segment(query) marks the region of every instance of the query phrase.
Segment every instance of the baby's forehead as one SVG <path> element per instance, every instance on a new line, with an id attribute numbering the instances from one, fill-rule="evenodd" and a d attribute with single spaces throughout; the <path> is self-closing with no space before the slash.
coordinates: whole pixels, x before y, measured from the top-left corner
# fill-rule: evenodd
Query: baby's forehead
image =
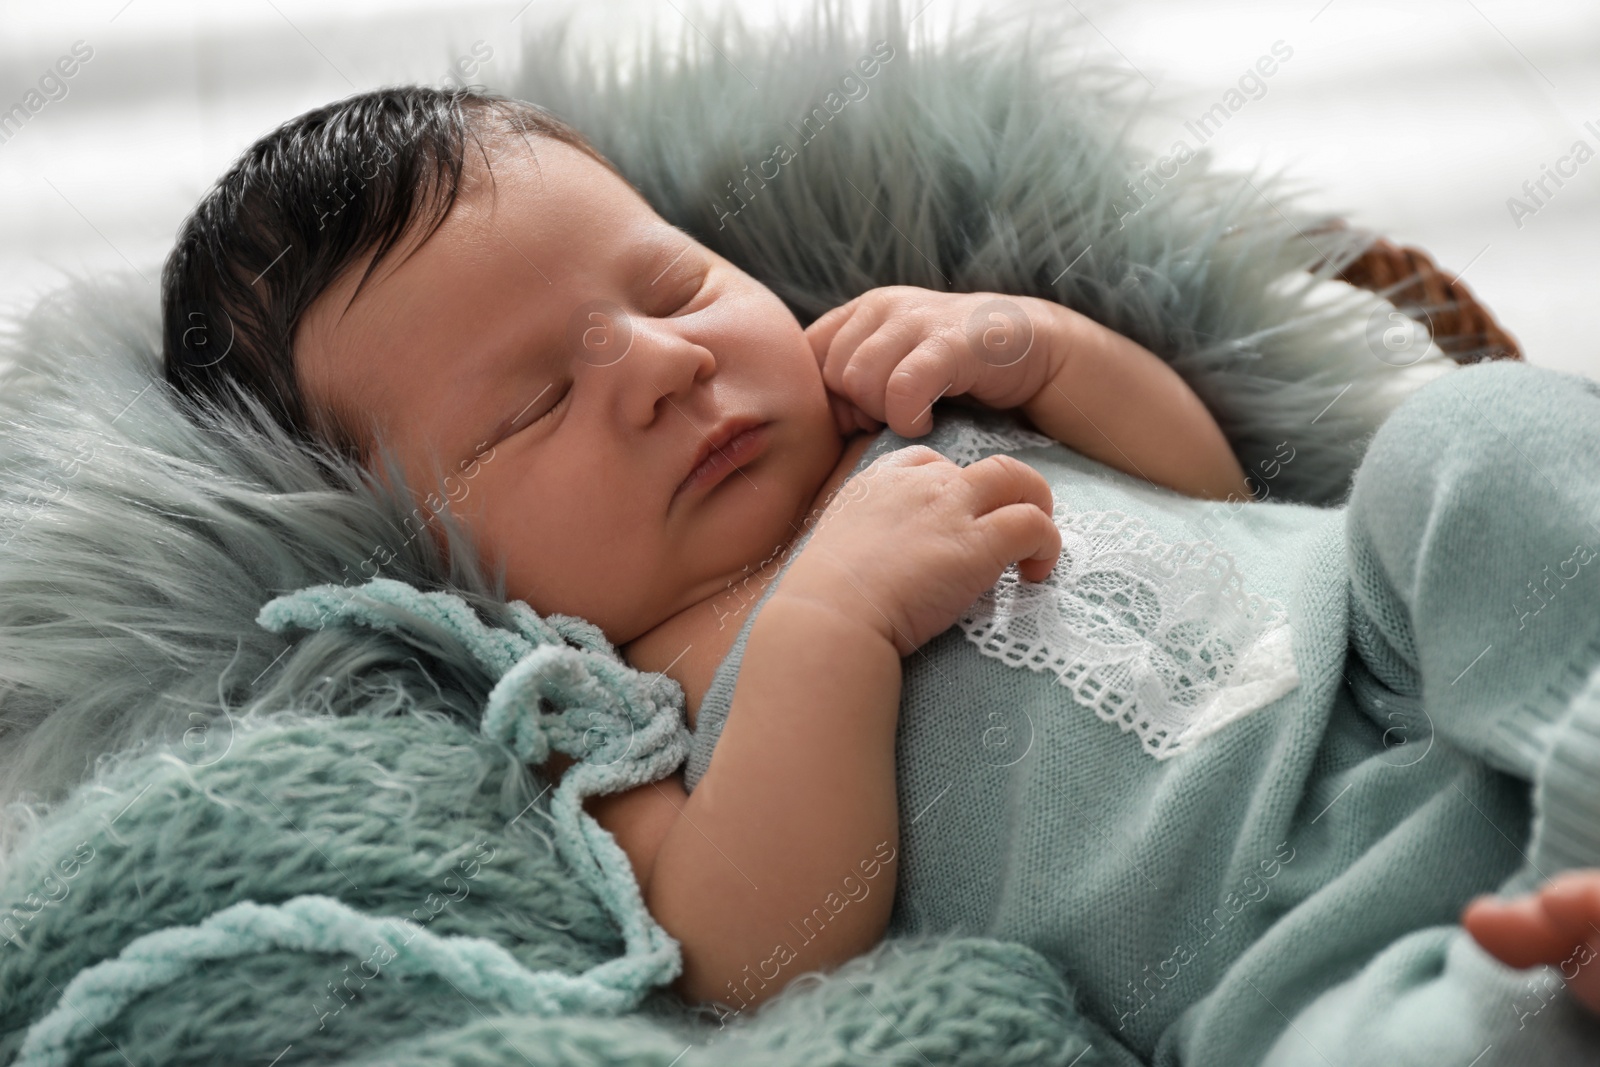
<path id="1" fill-rule="evenodd" d="M 603 272 L 612 266 L 646 270 L 650 282 L 690 250 L 713 260 L 721 257 L 692 234 L 665 218 L 632 186 L 581 153 L 573 152 L 581 166 L 591 169 L 579 175 L 567 172 L 567 180 L 539 182 L 510 189 L 505 178 L 495 185 L 481 178 L 461 221 L 443 239 L 455 249 L 449 257 L 489 256 L 505 270 L 534 269 L 545 283 L 562 281 L 562 276 L 586 271 Z M 516 213 L 526 211 L 543 217 L 532 230 L 552 238 L 535 248 L 512 239 L 515 233 L 530 234 Z M 538 173 L 526 157 L 516 157 L 516 170 L 509 180 L 520 182 Z M 495 163 L 495 174 L 501 174 L 501 164 Z"/>
<path id="2" fill-rule="evenodd" d="M 514 132 L 491 129 L 480 145 L 468 145 L 457 186 L 457 201 L 481 209 L 499 195 L 500 187 L 507 181 L 530 186 L 537 196 L 551 203 L 563 201 L 567 207 L 596 202 L 601 196 L 622 196 L 653 216 L 654 210 L 634 186 L 584 150 L 553 137 L 529 133 L 525 140 Z"/>
<path id="3" fill-rule="evenodd" d="M 378 416 L 386 380 L 405 373 L 387 362 L 364 358 L 385 336 L 393 312 L 422 298 L 432 279 L 436 281 L 480 257 L 495 256 L 509 270 L 528 258 L 508 237 L 518 220 L 494 217 L 494 213 L 526 210 L 568 212 L 565 229 L 583 232 L 591 216 L 604 217 L 609 240 L 593 245 L 617 248 L 644 261 L 666 261 L 690 247 L 705 248 L 691 235 L 663 219 L 637 190 L 586 154 L 559 141 L 533 137 L 534 155 L 515 136 L 498 138 L 486 161 L 475 151 L 466 154 L 454 204 L 437 225 L 425 226 L 421 209 L 375 267 L 376 244 L 353 261 L 316 297 L 297 323 L 292 345 L 294 367 L 309 418 L 370 444 L 371 436 L 354 413 Z M 553 264 L 547 261 L 541 271 L 559 278 L 562 260 L 574 261 L 582 250 L 568 246 Z M 566 181 L 545 181 L 553 166 L 566 168 Z M 601 205 L 595 182 L 613 182 L 605 192 L 609 204 Z M 626 203 L 625 226 L 614 225 L 619 200 Z"/>

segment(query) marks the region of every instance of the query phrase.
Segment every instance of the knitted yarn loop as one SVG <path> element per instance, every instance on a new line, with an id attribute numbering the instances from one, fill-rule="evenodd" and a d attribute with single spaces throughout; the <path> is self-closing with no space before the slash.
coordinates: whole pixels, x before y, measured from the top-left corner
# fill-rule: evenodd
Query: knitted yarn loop
<path id="1" fill-rule="evenodd" d="M 405 582 L 377 577 L 362 586 L 315 585 L 275 598 L 262 607 L 255 621 L 272 632 L 344 624 L 398 631 L 408 619 L 422 618 L 454 634 L 498 681 L 489 694 L 479 728 L 486 736 L 509 744 L 524 762 L 542 764 L 553 748 L 574 757 L 550 801 L 556 848 L 565 862 L 617 920 L 624 938 L 624 954 L 577 975 L 524 968 L 505 948 L 485 938 L 435 935 L 407 919 L 365 915 L 328 896 L 307 893 L 272 906 L 243 900 L 194 925 L 157 930 L 132 940 L 118 956 L 82 970 L 67 985 L 54 1009 L 28 1029 L 16 1067 L 62 1067 L 71 1061 L 71 1049 L 149 990 L 168 984 L 206 961 L 283 950 L 363 955 L 377 942 L 392 952 L 391 974 L 441 976 L 467 996 L 522 1013 L 622 1015 L 635 1009 L 650 988 L 671 982 L 682 970 L 681 946 L 650 915 L 626 854 L 582 806 L 583 797 L 620 791 L 668 776 L 682 763 L 689 747 L 681 687 L 665 675 L 630 668 L 597 627 L 579 618 L 554 614 L 543 620 L 522 601 L 510 602 L 515 631 L 486 625 L 460 596 L 445 592 L 423 593 Z"/>

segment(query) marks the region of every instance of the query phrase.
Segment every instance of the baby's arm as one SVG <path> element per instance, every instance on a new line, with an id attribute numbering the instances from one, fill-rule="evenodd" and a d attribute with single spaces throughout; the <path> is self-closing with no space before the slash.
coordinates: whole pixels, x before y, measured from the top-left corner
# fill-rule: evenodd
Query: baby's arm
<path id="1" fill-rule="evenodd" d="M 1020 409 L 1040 431 L 1082 454 L 1123 471 L 1189 495 L 1213 499 L 1250 498 L 1252 494 L 1229 443 L 1206 406 L 1176 371 L 1135 341 L 1061 305 L 1040 300 L 1053 322 L 1046 332 L 1052 376 Z"/>
<path id="2" fill-rule="evenodd" d="M 876 945 L 887 927 L 896 881 L 894 860 L 899 849 L 894 747 L 901 683 L 901 656 L 874 628 L 827 602 L 779 590 L 770 597 L 751 628 L 726 724 L 705 774 L 662 839 L 644 888 L 647 907 L 683 945 L 684 971 L 673 988 L 690 1003 L 719 999 L 737 1007 L 761 1002 L 804 971 L 832 968 Z M 879 870 L 867 893 L 833 914 L 824 904 L 851 875 L 860 884 L 865 869 Z M 818 908 L 826 924 L 811 917 Z"/>
<path id="3" fill-rule="evenodd" d="M 903 658 L 952 625 L 1013 561 L 1028 581 L 1043 581 L 1060 555 L 1061 533 L 1050 519 L 1053 497 L 1044 476 L 1011 456 L 994 455 L 962 468 L 927 447 L 913 446 L 882 455 L 830 499 L 805 548 L 780 578 L 750 629 L 730 711 L 707 772 L 691 796 L 672 778 L 585 805 L 629 857 L 650 912 L 681 943 L 685 967 L 673 989 L 692 1003 L 719 999 L 742 1008 L 772 996 L 805 970 L 827 970 L 871 948 L 885 933 L 895 896 L 899 817 L 894 754 Z M 872 879 L 869 891 L 838 906 L 850 877 Z"/>
<path id="4" fill-rule="evenodd" d="M 875 629 L 799 586 L 776 589 L 751 627 L 728 718 L 710 764 L 693 794 L 684 791 L 682 773 L 616 794 L 586 798 L 584 808 L 613 836 L 630 860 L 650 912 L 681 943 L 685 967 L 672 989 L 691 1004 L 719 1000 L 742 1010 L 772 996 L 800 972 L 829 969 L 873 947 L 886 929 L 894 894 L 899 844 L 893 749 L 901 682 L 900 653 Z M 851 875 L 870 889 L 834 915 L 824 902 Z M 563 771 L 571 760 L 552 757 L 554 774 Z M 800 927 L 819 908 L 827 920 Z"/>

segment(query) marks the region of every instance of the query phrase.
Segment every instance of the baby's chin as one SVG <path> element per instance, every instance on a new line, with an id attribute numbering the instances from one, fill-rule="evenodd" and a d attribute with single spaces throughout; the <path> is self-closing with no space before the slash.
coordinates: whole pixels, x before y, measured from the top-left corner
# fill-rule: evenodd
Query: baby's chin
<path id="1" fill-rule="evenodd" d="M 842 434 L 830 419 L 826 432 L 818 432 L 827 443 L 824 458 L 801 493 L 796 523 L 814 523 L 824 507 L 829 496 L 846 481 L 861 455 L 877 433 L 852 428 L 849 432 Z"/>
<path id="2" fill-rule="evenodd" d="M 764 568 L 769 577 L 774 560 L 782 560 L 795 539 L 815 524 L 822 502 L 850 467 L 841 467 L 847 444 L 830 416 L 824 420 L 815 417 L 771 424 L 774 432 L 766 451 L 749 468 L 748 486 L 718 486 L 740 493 L 740 508 L 752 509 L 747 517 L 720 525 L 715 554 L 731 574 L 753 574 Z"/>
<path id="3" fill-rule="evenodd" d="M 786 561 L 795 541 L 817 523 L 825 499 L 848 474 L 871 435 L 855 430 L 848 438 L 841 434 L 830 413 L 774 422 L 767 451 L 750 465 L 749 472 L 759 490 L 746 493 L 738 519 L 725 512 L 717 516 L 716 537 L 708 537 L 702 525 L 696 529 L 695 544 L 699 549 L 683 570 L 702 576 L 666 596 L 668 600 L 637 617 L 609 626 L 595 619 L 617 648 L 641 640 L 686 611 L 698 610 L 751 586 L 740 598 L 760 597 L 761 579 L 771 579 Z M 846 455 L 851 441 L 860 440 L 855 456 Z M 713 488 L 713 493 L 738 488 L 724 483 Z M 727 477 L 741 478 L 737 470 Z"/>

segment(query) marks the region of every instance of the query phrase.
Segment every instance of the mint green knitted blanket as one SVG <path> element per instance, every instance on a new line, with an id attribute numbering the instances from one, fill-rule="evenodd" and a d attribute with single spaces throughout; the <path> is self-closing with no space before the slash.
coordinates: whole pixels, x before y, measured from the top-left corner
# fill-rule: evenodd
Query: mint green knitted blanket
<path id="1" fill-rule="evenodd" d="M 838 1062 L 928 1043 L 959 1062 L 1000 1040 L 1014 1043 L 1006 1062 L 1049 1062 L 1073 1043 L 1064 990 L 1027 950 L 994 942 L 952 940 L 882 957 L 876 968 L 860 966 L 834 1035 L 818 1043 L 801 1017 L 721 1035 L 649 995 L 681 971 L 679 946 L 646 911 L 624 853 L 580 807 L 582 796 L 622 789 L 670 774 L 687 752 L 681 689 L 666 676 L 631 671 L 594 626 L 565 616 L 542 620 L 518 601 L 510 604 L 514 630 L 487 627 L 460 597 L 380 577 L 353 589 L 320 585 L 271 601 L 258 618 L 269 630 L 433 627 L 459 640 L 487 671 L 499 675 L 476 729 L 420 710 L 384 718 L 271 715 L 208 724 L 188 747 L 120 761 L 86 801 L 13 857 L 6 889 L 36 888 L 10 905 L 1 974 L 11 1064 L 29 1067 L 119 1059 L 130 1046 L 158 1062 L 250 1061 L 372 1063 L 491 1062 L 519 1054 L 547 1063 L 807 1063 L 832 1040 Z M 522 765 L 542 762 L 553 748 L 581 758 L 544 804 Z M 93 954 L 105 957 L 60 984 L 35 980 Z M 959 1034 L 946 1020 L 967 1018 Z"/>
<path id="2" fill-rule="evenodd" d="M 1078 1009 L 1084 995 L 1028 946 L 990 937 L 896 935 L 834 972 L 805 975 L 760 1008 L 724 1021 L 669 994 L 680 950 L 648 913 L 617 844 L 581 811 L 581 797 L 668 775 L 687 752 L 677 685 L 629 670 L 594 627 L 505 602 L 503 586 L 462 549 L 441 562 L 411 520 L 411 498 L 333 459 L 308 454 L 261 419 L 187 411 L 159 380 L 157 294 L 133 274 L 76 280 L 7 323 L 0 358 L 0 1053 L 0 1064 L 605 1064 L 1076 1065 L 1138 1062 Z M 1247 470 L 1257 470 L 1292 431 L 1298 457 L 1272 485 L 1279 499 L 1329 505 L 1343 498 L 1368 438 L 1422 377 L 1449 369 L 1435 349 L 1405 368 L 1375 357 L 1362 332 L 1383 300 L 1326 280 L 1373 238 L 1352 229 L 1305 240 L 1325 220 L 1270 177 L 1219 173 L 1202 151 L 1131 219 L 1120 205 L 1149 152 L 1124 138 L 1145 107 L 1124 77 L 1074 58 L 1093 35 L 1069 13 L 1048 29 L 1000 20 L 947 40 L 920 37 L 934 23 L 879 4 L 865 29 L 832 20 L 763 35 L 711 21 L 684 63 L 579 60 L 558 35 L 529 38 L 519 74 L 498 89 L 551 106 L 589 134 L 665 216 L 775 290 L 802 322 L 876 284 L 1024 293 L 1058 299 L 1167 358 L 1214 410 Z M 731 174 L 770 155 L 785 118 L 825 107 L 830 124 L 731 218 L 721 196 Z M 893 52 L 846 108 L 834 88 L 862 55 Z M 548 750 L 589 754 L 556 788 L 532 767 Z"/>

